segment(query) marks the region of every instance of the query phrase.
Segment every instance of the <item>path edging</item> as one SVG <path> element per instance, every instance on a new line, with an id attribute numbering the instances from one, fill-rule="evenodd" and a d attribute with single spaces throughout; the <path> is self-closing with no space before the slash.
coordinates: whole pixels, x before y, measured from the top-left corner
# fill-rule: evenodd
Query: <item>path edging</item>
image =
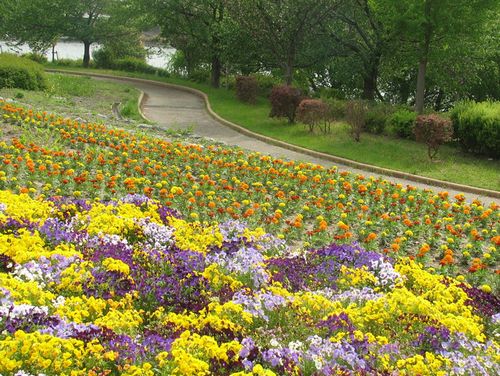
<path id="1" fill-rule="evenodd" d="M 137 102 L 138 111 L 140 115 L 145 121 L 152 122 L 144 113 L 143 110 L 143 103 L 145 99 L 145 94 L 141 89 L 140 91 L 140 95 Z"/>
<path id="2" fill-rule="evenodd" d="M 309 155 L 314 157 L 328 160 L 335 163 L 340 163 L 352 167 L 371 172 L 412 181 L 444 188 L 458 190 L 464 192 L 482 195 L 494 198 L 500 198 L 500 192 L 496 191 L 449 182 L 398 171 L 359 162 L 308 149 L 256 133 L 223 118 L 212 110 L 207 94 L 201 91 L 196 89 L 175 84 L 125 76 L 118 76 L 89 72 L 85 72 L 51 69 L 45 69 L 49 72 L 62 73 L 86 76 L 92 76 L 106 78 L 119 79 L 132 82 L 142 82 L 159 86 L 171 88 L 191 93 L 200 97 L 204 100 L 207 111 L 212 118 L 224 125 L 238 132 L 267 143 L 285 148 L 289 150 Z M 139 107 L 140 114 L 142 112 L 141 106 Z M 142 104 L 143 96 L 140 103 Z"/>

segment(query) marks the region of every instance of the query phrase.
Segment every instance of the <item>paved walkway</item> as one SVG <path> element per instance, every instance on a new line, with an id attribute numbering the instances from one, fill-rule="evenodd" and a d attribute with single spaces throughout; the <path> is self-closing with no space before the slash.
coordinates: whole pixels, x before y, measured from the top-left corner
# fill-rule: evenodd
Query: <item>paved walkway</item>
<path id="1" fill-rule="evenodd" d="M 461 192 L 451 189 L 446 189 L 412 181 L 378 174 L 357 169 L 324 159 L 318 158 L 290 150 L 261 141 L 240 133 L 220 123 L 208 114 L 203 99 L 196 95 L 182 90 L 164 87 L 151 83 L 126 81 L 146 94 L 143 104 L 143 112 L 149 119 L 157 123 L 157 126 L 172 129 L 191 129 L 195 135 L 211 138 L 224 143 L 241 147 L 245 149 L 271 155 L 278 158 L 311 162 L 328 167 L 335 165 L 341 170 L 347 170 L 357 174 L 379 177 L 402 184 L 431 189 L 437 192 L 447 190 L 452 196 Z M 491 197 L 470 193 L 463 193 L 469 202 L 477 198 L 487 204 L 498 201 Z M 122 82 L 125 80 L 106 78 L 110 80 Z"/>

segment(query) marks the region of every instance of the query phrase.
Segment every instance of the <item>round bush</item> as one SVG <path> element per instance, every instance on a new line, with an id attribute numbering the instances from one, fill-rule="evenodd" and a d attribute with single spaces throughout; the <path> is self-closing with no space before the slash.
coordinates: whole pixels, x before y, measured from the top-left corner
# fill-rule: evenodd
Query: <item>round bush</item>
<path id="1" fill-rule="evenodd" d="M 421 142 L 426 144 L 428 148 L 428 155 L 430 159 L 434 158 L 437 153 L 440 146 L 445 143 L 452 140 L 453 130 L 451 121 L 436 114 L 429 115 L 421 115 L 416 118 L 416 122 L 414 130 L 415 137 L 418 142 Z"/>
<path id="2" fill-rule="evenodd" d="M 391 133 L 399 137 L 404 138 L 411 139 L 415 137 L 413 131 L 417 114 L 413 111 L 406 109 L 400 109 L 392 114 L 387 121 L 387 125 Z"/>
<path id="3" fill-rule="evenodd" d="M 11 88 L 18 88 L 28 90 L 42 90 L 46 88 L 46 79 L 43 66 L 29 59 L 16 56 L 12 54 L 0 54 L 0 88 L 6 87 Z"/>
<path id="4" fill-rule="evenodd" d="M 311 133 L 314 131 L 315 126 L 319 125 L 324 124 L 323 131 L 325 133 L 327 133 L 329 129 L 328 125 L 330 118 L 330 113 L 328 105 L 321 100 L 315 99 L 303 99 L 300 103 L 297 110 L 296 115 L 297 119 L 308 126 Z"/>
<path id="5" fill-rule="evenodd" d="M 270 97 L 271 107 L 270 117 L 284 117 L 288 118 L 289 123 L 294 123 L 295 120 L 296 110 L 302 100 L 302 96 L 300 90 L 291 86 L 282 85 L 273 87 Z"/>
<path id="6" fill-rule="evenodd" d="M 384 133 L 386 125 L 390 116 L 394 113 L 395 109 L 392 105 L 380 103 L 372 103 L 370 106 L 366 116 L 365 130 L 370 133 L 375 134 L 380 134 Z"/>
<path id="7" fill-rule="evenodd" d="M 258 84 L 256 78 L 251 76 L 236 76 L 236 95 L 239 100 L 243 102 L 252 103 L 252 104 L 256 102 L 258 93 Z"/>

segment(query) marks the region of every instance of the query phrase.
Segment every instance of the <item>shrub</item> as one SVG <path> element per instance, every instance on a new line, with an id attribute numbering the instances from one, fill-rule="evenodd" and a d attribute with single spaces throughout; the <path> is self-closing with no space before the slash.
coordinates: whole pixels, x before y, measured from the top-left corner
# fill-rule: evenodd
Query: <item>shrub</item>
<path id="1" fill-rule="evenodd" d="M 280 85 L 273 87 L 270 97 L 271 107 L 270 117 L 284 117 L 288 118 L 289 123 L 293 123 L 295 120 L 296 110 L 302 99 L 300 90 L 291 86 Z"/>
<path id="2" fill-rule="evenodd" d="M 257 81 L 255 77 L 249 76 L 236 76 L 236 95 L 239 100 L 243 102 L 251 103 L 255 103 L 257 98 L 258 92 L 258 86 Z"/>
<path id="3" fill-rule="evenodd" d="M 430 159 L 434 158 L 436 155 L 440 146 L 444 143 L 452 140 L 453 130 L 451 121 L 435 114 L 429 115 L 421 115 L 416 118 L 414 133 L 416 140 L 426 144 L 428 148 L 428 155 Z"/>
<path id="4" fill-rule="evenodd" d="M 500 156 L 500 102 L 463 102 L 456 105 L 451 112 L 451 119 L 453 123 L 455 136 L 464 150 L 480 154 L 483 154 L 497 158 Z"/>
<path id="5" fill-rule="evenodd" d="M 309 130 L 312 134 L 315 126 L 319 126 L 323 133 L 328 133 L 330 130 L 330 126 L 332 118 L 330 112 L 329 106 L 321 100 L 315 99 L 303 99 L 300 103 L 297 110 L 296 116 L 299 121 L 309 126 Z"/>
<path id="6" fill-rule="evenodd" d="M 406 109 L 400 109 L 392 114 L 387 121 L 387 125 L 389 130 L 392 134 L 402 138 L 412 139 L 414 135 L 413 130 L 417 114 L 413 111 Z"/>
<path id="7" fill-rule="evenodd" d="M 138 72 L 150 74 L 155 74 L 157 69 L 149 65 L 141 59 L 132 57 L 126 57 L 124 58 L 118 59 L 114 62 L 113 67 L 115 69 L 132 72 Z"/>
<path id="8" fill-rule="evenodd" d="M 346 114 L 346 101 L 344 100 L 331 98 L 326 100 L 326 104 L 327 104 L 329 108 L 329 112 L 331 119 L 333 119 L 340 120 L 345 118 Z"/>
<path id="9" fill-rule="evenodd" d="M 370 133 L 375 134 L 380 134 L 384 133 L 389 117 L 395 112 L 395 108 L 391 105 L 383 103 L 372 103 L 369 107 L 366 118 L 365 130 Z"/>
<path id="10" fill-rule="evenodd" d="M 75 67 L 81 67 L 82 65 L 82 60 L 80 59 L 68 59 L 62 58 L 64 59 L 59 59 L 54 62 L 51 62 L 48 64 L 56 66 Z M 90 66 L 94 66 L 94 61 L 92 60 L 90 64 Z"/>
<path id="11" fill-rule="evenodd" d="M 41 64 L 44 64 L 48 62 L 47 58 L 44 54 L 31 52 L 32 53 L 26 53 L 21 56 L 31 60 Z"/>
<path id="12" fill-rule="evenodd" d="M 113 68 L 114 59 L 114 55 L 110 49 L 102 48 L 101 48 L 93 52 L 92 58 L 96 68 Z"/>
<path id="13" fill-rule="evenodd" d="M 350 127 L 350 132 L 356 142 L 360 142 L 360 137 L 365 125 L 366 120 L 366 116 L 368 109 L 366 102 L 359 100 L 351 100 L 346 103 L 346 120 Z"/>
<path id="14" fill-rule="evenodd" d="M 117 67 L 117 64 L 124 64 L 119 60 L 132 58 L 139 60 L 145 63 L 146 59 L 146 51 L 140 39 L 139 34 L 130 34 L 128 30 L 124 30 L 123 26 L 118 26 L 116 32 L 122 31 L 126 36 L 122 38 L 114 38 L 109 40 L 105 40 L 103 46 L 93 53 L 92 57 L 96 67 L 98 68 L 121 69 Z M 137 69 L 133 71 L 143 71 Z M 132 64 L 135 66 L 138 64 Z"/>
<path id="15" fill-rule="evenodd" d="M 41 65 L 29 59 L 10 54 L 0 54 L 0 88 L 6 87 L 19 88 L 29 90 L 40 90 L 46 88 L 46 80 L 44 71 Z"/>
<path id="16" fill-rule="evenodd" d="M 260 74 L 255 74 L 254 77 L 256 78 L 259 90 L 259 95 L 266 98 L 270 96 L 273 88 L 280 85 L 280 82 L 278 78 L 274 76 L 270 75 Z"/>
<path id="17" fill-rule="evenodd" d="M 191 72 L 188 76 L 188 78 L 192 81 L 199 83 L 207 83 L 209 80 L 210 76 L 210 72 L 208 69 L 198 68 Z"/>

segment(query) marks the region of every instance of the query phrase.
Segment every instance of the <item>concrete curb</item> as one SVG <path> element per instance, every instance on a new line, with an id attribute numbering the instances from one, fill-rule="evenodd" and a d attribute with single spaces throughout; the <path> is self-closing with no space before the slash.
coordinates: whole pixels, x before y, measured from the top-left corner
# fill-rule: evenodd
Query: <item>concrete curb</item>
<path id="1" fill-rule="evenodd" d="M 143 107 L 143 103 L 145 100 L 145 94 L 141 89 L 140 93 L 140 97 L 139 95 L 137 106 L 138 106 L 138 111 L 140 115 L 144 120 L 150 122 L 154 122 L 148 118 L 144 113 L 142 109 Z"/>
<path id="2" fill-rule="evenodd" d="M 224 125 L 238 132 L 264 142 L 294 151 L 333 162 L 343 164 L 355 168 L 378 174 L 399 178 L 447 189 L 452 189 L 464 192 L 500 199 L 500 191 L 496 191 L 475 187 L 434 179 L 371 165 L 332 155 L 307 149 L 268 137 L 251 131 L 243 127 L 224 119 L 214 112 L 211 107 L 208 96 L 204 93 L 196 89 L 174 84 L 138 78 L 92 73 L 51 69 L 45 71 L 86 76 L 91 76 L 116 79 L 133 82 L 141 82 L 174 89 L 180 90 L 194 94 L 200 97 L 204 100 L 207 111 L 212 118 Z"/>

